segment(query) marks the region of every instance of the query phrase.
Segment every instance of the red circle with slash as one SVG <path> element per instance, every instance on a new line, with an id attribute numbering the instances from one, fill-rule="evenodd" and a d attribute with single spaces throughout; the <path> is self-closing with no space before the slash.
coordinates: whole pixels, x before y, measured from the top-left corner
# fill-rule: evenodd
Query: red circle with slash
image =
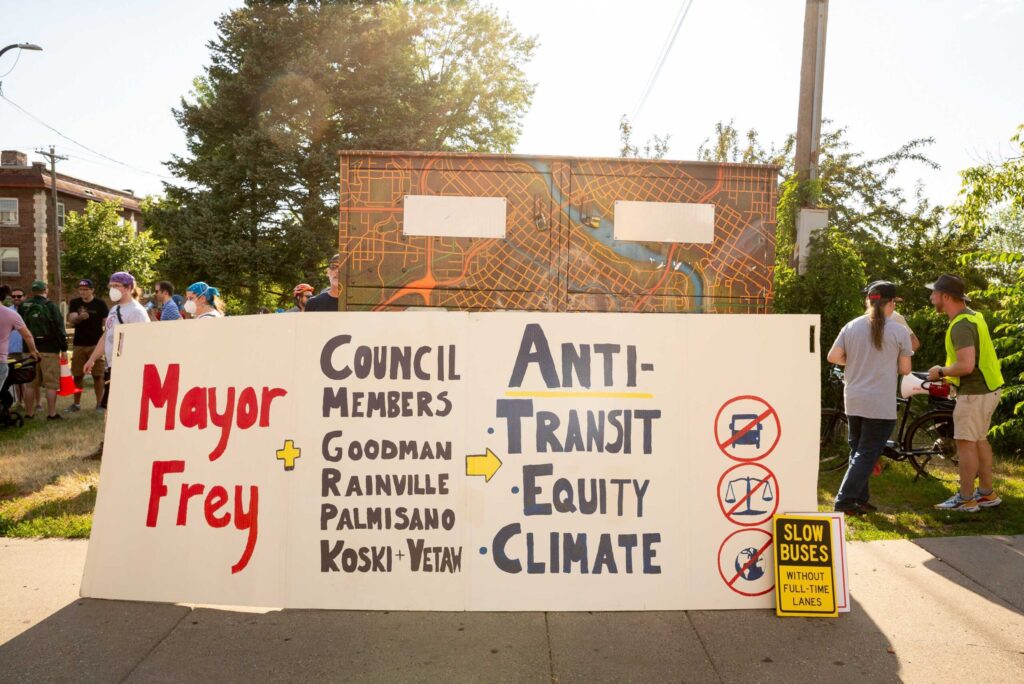
<path id="1" fill-rule="evenodd" d="M 766 562 L 761 576 L 770 579 L 771 583 L 766 589 L 748 592 L 737 588 L 736 584 L 747 570 L 766 554 L 773 542 L 772 534 L 762 529 L 745 529 L 738 530 L 727 536 L 720 546 L 718 554 L 718 568 L 720 576 L 727 586 L 733 591 L 744 596 L 754 597 L 766 594 L 774 589 L 774 568 L 768 568 L 768 563 Z M 722 556 L 726 546 L 733 537 L 741 534 L 751 539 L 749 548 L 755 548 L 756 553 L 745 562 L 738 572 L 733 572 L 735 561 L 729 564 L 727 573 L 723 568 Z"/>
<path id="2" fill-rule="evenodd" d="M 763 399 L 753 395 L 741 395 L 729 400 L 723 404 L 716 414 L 714 425 L 716 443 L 721 451 L 729 458 L 736 461 L 748 462 L 761 460 L 769 455 L 777 445 L 781 437 L 781 423 L 776 410 Z M 749 434 L 756 430 L 759 438 L 762 423 L 768 420 L 773 420 L 776 430 L 774 441 L 762 452 L 746 458 L 729 452 L 730 447 L 734 449 L 737 444 L 749 445 Z M 752 408 L 747 409 L 753 417 L 744 421 L 742 425 L 730 427 L 726 431 L 731 433 L 724 440 L 720 434 L 720 421 L 723 413 L 729 406 L 742 401 L 749 401 Z"/>
<path id="3" fill-rule="evenodd" d="M 779 487 L 777 478 L 773 472 L 759 463 L 741 463 L 725 471 L 718 482 L 717 499 L 722 512 L 730 522 L 745 527 L 752 527 L 763 524 L 771 520 L 779 506 Z M 728 481 L 737 481 L 744 478 L 729 478 L 730 474 L 742 468 L 758 470 L 756 478 L 749 476 L 745 487 L 733 486 L 734 502 L 725 501 L 722 491 L 723 484 Z M 771 511 L 752 512 L 750 500 L 772 502 Z M 766 498 L 766 494 L 771 496 Z"/>

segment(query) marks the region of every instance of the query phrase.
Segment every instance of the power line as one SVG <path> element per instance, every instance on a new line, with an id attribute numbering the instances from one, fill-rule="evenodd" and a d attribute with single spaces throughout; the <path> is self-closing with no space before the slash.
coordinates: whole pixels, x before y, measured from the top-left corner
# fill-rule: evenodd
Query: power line
<path id="1" fill-rule="evenodd" d="M 642 96 L 631 117 L 634 122 L 640 113 L 654 87 L 678 36 L 682 25 L 692 5 L 694 0 L 683 0 L 672 27 L 652 72 L 647 82 Z"/>
<path id="2" fill-rule="evenodd" d="M 1 79 L 9 75 L 17 66 L 23 50 L 18 49 L 16 57 L 14 63 L 10 69 L 6 72 L 0 76 Z"/>
<path id="3" fill-rule="evenodd" d="M 111 157 L 85 145 L 68 136 L 25 109 L 10 99 L 0 89 L 0 98 L 34 121 L 55 133 L 59 136 L 90 153 L 112 162 L 118 165 L 140 173 L 160 178 L 169 181 L 177 181 L 175 178 L 158 173 L 139 168 Z"/>

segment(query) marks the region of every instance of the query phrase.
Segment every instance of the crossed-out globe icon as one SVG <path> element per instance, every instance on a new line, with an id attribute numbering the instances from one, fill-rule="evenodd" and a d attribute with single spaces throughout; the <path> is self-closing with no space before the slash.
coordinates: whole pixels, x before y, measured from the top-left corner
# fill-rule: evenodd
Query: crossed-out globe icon
<path id="1" fill-rule="evenodd" d="M 734 563 L 736 572 L 745 580 L 752 581 L 759 579 L 764 575 L 765 569 L 765 562 L 763 556 L 757 557 L 758 550 L 753 547 L 747 547 L 740 551 L 736 558 Z M 752 562 L 750 561 L 756 557 L 756 561 Z"/>

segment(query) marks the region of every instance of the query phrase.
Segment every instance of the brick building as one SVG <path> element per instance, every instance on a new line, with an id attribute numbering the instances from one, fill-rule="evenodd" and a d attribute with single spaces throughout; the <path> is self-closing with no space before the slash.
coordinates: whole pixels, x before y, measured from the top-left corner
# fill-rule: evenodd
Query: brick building
<path id="1" fill-rule="evenodd" d="M 28 290 L 31 282 L 38 279 L 47 281 L 53 286 L 56 280 L 56 259 L 52 239 L 52 214 L 51 179 L 48 167 L 42 162 L 29 163 L 28 154 L 18 151 L 5 150 L 0 153 L 0 283 Z M 63 227 L 65 214 L 72 211 L 83 212 L 89 201 L 119 200 L 123 208 L 122 217 L 138 229 L 142 226 L 140 202 L 131 191 L 113 189 L 62 174 L 57 172 L 58 226 Z M 65 289 L 70 290 L 74 284 L 64 283 Z"/>

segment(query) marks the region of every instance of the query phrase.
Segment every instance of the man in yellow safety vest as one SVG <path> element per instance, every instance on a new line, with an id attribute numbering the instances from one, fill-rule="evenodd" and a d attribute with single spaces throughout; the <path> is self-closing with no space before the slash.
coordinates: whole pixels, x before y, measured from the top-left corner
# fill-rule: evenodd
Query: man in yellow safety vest
<path id="1" fill-rule="evenodd" d="M 950 321 L 945 337 L 946 365 L 932 367 L 928 373 L 929 380 L 946 379 L 959 388 L 953 418 L 960 479 L 960 491 L 945 501 L 935 506 L 939 509 L 976 512 L 983 508 L 998 506 L 1002 501 L 993 488 L 993 453 L 987 438 L 992 416 L 1000 400 L 1003 381 L 999 362 L 983 315 L 968 308 L 969 299 L 966 295 L 964 281 L 956 275 L 943 274 L 933 283 L 927 286 L 932 291 L 930 300 L 937 312 L 947 315 Z M 979 485 L 975 489 L 975 477 Z"/>

